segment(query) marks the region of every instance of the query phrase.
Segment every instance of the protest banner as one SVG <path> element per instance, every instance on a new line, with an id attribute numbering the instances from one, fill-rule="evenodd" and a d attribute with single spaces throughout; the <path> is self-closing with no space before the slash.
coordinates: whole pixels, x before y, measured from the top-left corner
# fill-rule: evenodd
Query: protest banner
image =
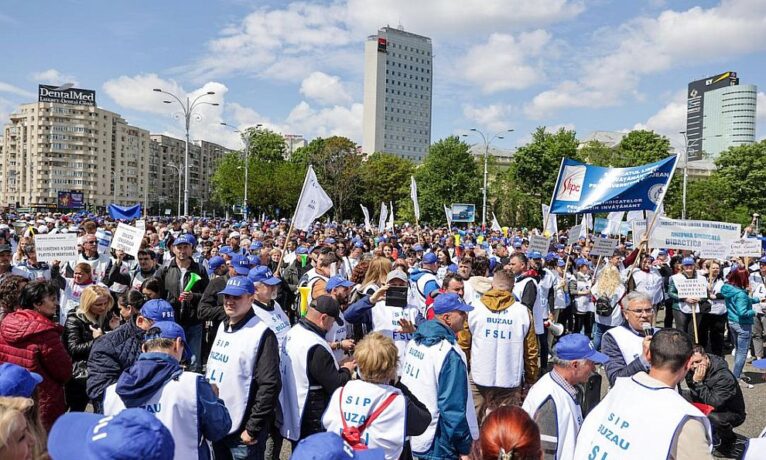
<path id="1" fill-rule="evenodd" d="M 762 253 L 761 244 L 761 240 L 757 238 L 745 238 L 730 242 L 728 257 L 741 257 L 760 258 Z"/>
<path id="2" fill-rule="evenodd" d="M 591 256 L 607 257 L 611 257 L 614 253 L 618 241 L 617 239 L 601 238 L 595 238 L 593 246 L 590 253 Z"/>
<path id="3" fill-rule="evenodd" d="M 575 241 L 579 239 L 582 229 L 582 225 L 580 224 L 581 225 L 576 225 L 571 228 L 568 232 L 568 240 L 570 244 L 574 243 Z"/>
<path id="4" fill-rule="evenodd" d="M 706 285 L 700 280 L 696 278 L 691 279 L 684 279 L 676 283 L 675 283 L 679 298 L 695 298 L 700 299 L 709 297 Z"/>
<path id="5" fill-rule="evenodd" d="M 536 251 L 543 255 L 543 256 L 548 253 L 550 239 L 543 236 L 537 235 L 530 235 L 529 242 L 528 251 L 531 252 Z"/>
<path id="6" fill-rule="evenodd" d="M 116 231 L 112 239 L 110 248 L 117 250 L 121 250 L 130 255 L 136 258 L 144 235 L 144 230 L 123 223 L 119 223 Z"/>
<path id="7" fill-rule="evenodd" d="M 647 230 L 647 220 L 636 220 L 631 222 L 632 230 L 632 234 L 633 246 L 638 247 L 642 238 L 644 237 Z"/>
<path id="8" fill-rule="evenodd" d="M 38 234 L 34 236 L 35 248 L 38 261 L 48 263 L 57 260 L 63 262 L 75 262 L 78 260 L 77 237 L 77 233 L 59 233 L 55 234 Z"/>
<path id="9" fill-rule="evenodd" d="M 728 248 L 732 241 L 740 239 L 741 231 L 741 226 L 737 224 L 711 221 L 677 220 L 659 216 L 650 236 L 649 245 L 656 248 L 675 249 L 698 251 L 715 250 L 723 245 Z"/>

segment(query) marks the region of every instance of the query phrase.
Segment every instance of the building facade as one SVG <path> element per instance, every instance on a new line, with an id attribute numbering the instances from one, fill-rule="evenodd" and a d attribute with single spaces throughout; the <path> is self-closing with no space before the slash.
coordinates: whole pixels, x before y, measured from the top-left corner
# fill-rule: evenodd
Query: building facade
<path id="1" fill-rule="evenodd" d="M 363 149 L 366 153 L 385 152 L 418 162 L 423 161 L 431 143 L 432 88 L 433 84 L 432 44 L 430 38 L 406 32 L 400 28 L 383 27 L 374 35 L 369 36 L 365 44 L 365 61 L 363 127 Z"/>
<path id="2" fill-rule="evenodd" d="M 705 93 L 702 146 L 702 152 L 714 159 L 721 153 L 731 147 L 755 143 L 756 137 L 756 119 L 757 87 L 753 85 L 735 85 L 714 90 Z"/>
<path id="3" fill-rule="evenodd" d="M 145 201 L 148 188 L 150 139 L 148 131 L 130 125 L 118 114 L 90 105 L 79 105 L 51 102 L 38 102 L 21 105 L 10 117 L 10 122 L 4 126 L 2 133 L 2 149 L 0 155 L 0 206 L 36 210 L 57 208 L 58 192 L 82 192 L 84 206 L 102 207 L 114 202 L 121 204 L 132 204 Z"/>

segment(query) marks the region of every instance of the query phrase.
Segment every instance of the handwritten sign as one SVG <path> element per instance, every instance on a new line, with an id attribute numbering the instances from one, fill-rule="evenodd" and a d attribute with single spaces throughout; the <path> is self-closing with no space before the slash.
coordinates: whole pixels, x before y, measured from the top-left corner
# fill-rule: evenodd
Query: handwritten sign
<path id="1" fill-rule="evenodd" d="M 708 292 L 704 282 L 695 278 L 693 279 L 684 279 L 676 283 L 674 280 L 679 298 L 696 298 L 700 299 L 708 297 Z"/>
<path id="2" fill-rule="evenodd" d="M 117 250 L 121 250 L 130 255 L 137 257 L 140 248 L 144 233 L 144 230 L 128 225 L 120 223 L 111 242 L 111 248 Z"/>

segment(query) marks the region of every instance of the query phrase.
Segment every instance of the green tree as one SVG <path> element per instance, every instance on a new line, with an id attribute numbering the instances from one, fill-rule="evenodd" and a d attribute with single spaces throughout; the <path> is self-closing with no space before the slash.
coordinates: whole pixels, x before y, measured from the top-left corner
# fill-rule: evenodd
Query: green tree
<path id="1" fill-rule="evenodd" d="M 268 129 L 253 127 L 245 130 L 245 136 L 249 136 L 249 156 L 258 161 L 272 162 L 277 161 L 284 161 L 286 154 L 286 147 L 283 136 Z"/>
<path id="2" fill-rule="evenodd" d="M 731 222 L 749 223 L 752 212 L 763 213 L 766 208 L 766 196 L 763 192 L 763 185 L 766 181 L 766 140 L 749 145 L 732 147 L 722 153 L 715 161 L 717 168 L 716 175 L 720 178 L 720 182 L 716 184 L 718 193 L 723 205 L 731 210 Z"/>
<path id="3" fill-rule="evenodd" d="M 409 196 L 410 178 L 415 170 L 414 162 L 392 154 L 376 152 L 368 157 L 361 165 L 359 177 L 361 202 L 374 208 L 379 205 L 381 201 L 387 202 L 392 201 L 398 203 Z"/>
<path id="4" fill-rule="evenodd" d="M 586 163 L 606 167 L 611 167 L 615 165 L 618 160 L 616 150 L 599 141 L 591 140 L 580 147 L 579 151 L 581 159 Z"/>
<path id="5" fill-rule="evenodd" d="M 671 147 L 670 142 L 667 137 L 658 134 L 652 131 L 640 130 L 636 130 L 628 133 L 621 141 L 616 148 L 616 155 L 611 166 L 616 167 L 629 167 L 658 161 L 669 156 Z"/>
<path id="6" fill-rule="evenodd" d="M 418 186 L 421 221 L 435 223 L 441 223 L 445 221 L 443 205 L 454 202 L 473 203 L 481 208 L 481 200 L 482 174 L 476 161 L 470 153 L 470 147 L 456 136 L 450 136 L 435 143 L 431 146 L 423 164 L 415 170 L 415 176 Z M 409 184 L 408 180 L 405 185 Z"/>
<path id="7" fill-rule="evenodd" d="M 235 188 L 231 184 L 244 184 L 244 161 L 240 152 L 233 151 L 226 154 L 219 159 L 212 176 L 213 195 L 213 199 L 219 203 L 225 208 L 229 209 L 233 205 L 242 203 L 244 188 Z"/>

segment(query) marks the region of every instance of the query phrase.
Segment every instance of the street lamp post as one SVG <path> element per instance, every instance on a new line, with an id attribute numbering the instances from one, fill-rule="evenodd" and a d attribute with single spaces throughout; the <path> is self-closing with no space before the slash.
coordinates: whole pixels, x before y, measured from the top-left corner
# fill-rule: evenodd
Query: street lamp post
<path id="1" fill-rule="evenodd" d="M 686 200 L 687 192 L 688 170 L 688 139 L 686 130 L 678 132 L 683 135 L 684 139 L 684 170 L 683 174 L 682 197 L 682 220 L 686 220 Z"/>
<path id="2" fill-rule="evenodd" d="M 113 190 L 113 203 L 117 205 L 117 191 L 116 174 L 114 169 L 111 169 Z"/>
<path id="3" fill-rule="evenodd" d="M 185 149 L 184 172 L 184 215 L 188 216 L 189 190 L 189 176 L 188 172 L 189 166 L 190 121 L 192 116 L 196 108 L 202 105 L 218 106 L 220 104 L 203 101 L 199 101 L 202 97 L 216 94 L 212 90 L 198 96 L 192 101 L 187 95 L 185 104 L 179 97 L 174 94 L 156 87 L 153 91 L 168 95 L 175 99 L 179 104 L 183 111 L 185 123 Z M 169 100 L 162 101 L 167 104 L 171 104 L 174 102 Z"/>
<path id="4" fill-rule="evenodd" d="M 243 204 L 243 220 L 248 221 L 248 182 L 249 160 L 249 153 L 251 140 L 250 133 L 241 131 L 233 126 L 222 121 L 220 124 L 228 127 L 240 134 L 243 141 L 245 150 L 244 155 L 245 170 Z M 255 125 L 255 129 L 261 128 L 262 124 Z"/>
<path id="5" fill-rule="evenodd" d="M 513 129 L 504 130 L 497 133 L 488 139 L 485 133 L 475 128 L 471 128 L 470 131 L 478 133 L 482 138 L 485 147 L 484 158 L 483 185 L 483 195 L 482 218 L 482 228 L 486 227 L 487 208 L 488 169 L 488 164 L 489 148 L 492 142 L 496 139 L 505 139 L 501 134 L 513 132 Z M 468 137 L 465 133 L 463 136 Z"/>
<path id="6" fill-rule="evenodd" d="M 181 215 L 181 171 L 180 167 L 175 165 L 171 163 L 168 163 L 167 166 L 176 169 L 176 170 L 178 174 L 178 206 L 177 211 L 179 218 Z"/>

